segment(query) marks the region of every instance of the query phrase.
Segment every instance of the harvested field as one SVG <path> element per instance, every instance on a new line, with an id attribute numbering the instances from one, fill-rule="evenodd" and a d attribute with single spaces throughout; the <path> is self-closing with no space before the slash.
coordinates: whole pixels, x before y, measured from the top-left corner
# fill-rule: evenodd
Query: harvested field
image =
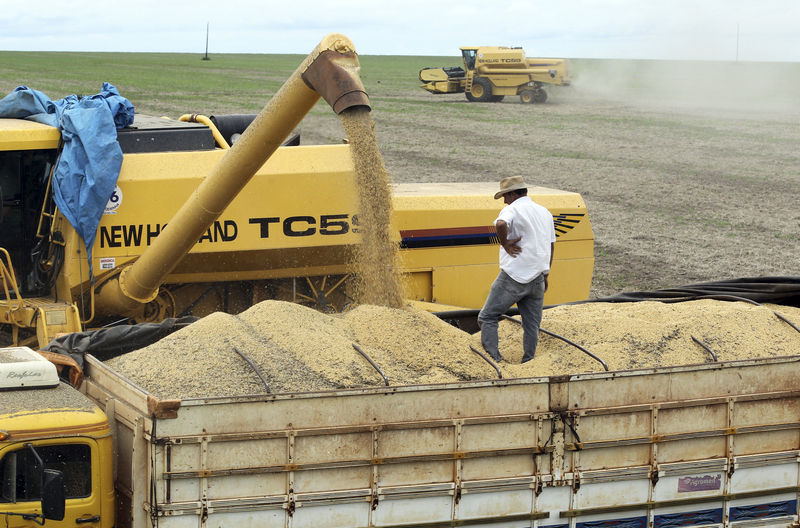
<path id="1" fill-rule="evenodd" d="M 442 383 L 497 378 L 495 369 L 470 349 L 470 345 L 481 351 L 479 335 L 469 335 L 423 311 L 362 305 L 344 314 L 328 315 L 296 304 L 279 301 L 263 301 L 237 316 L 217 312 L 147 347 L 106 362 L 145 390 L 163 398 L 209 397 L 383 386 L 384 378 L 352 345 L 357 344 L 381 370 L 391 385 Z M 713 350 L 720 361 L 792 355 L 800 348 L 800 332 L 775 316 L 774 310 L 800 326 L 800 308 L 765 306 L 710 300 L 677 303 L 643 302 L 615 304 L 593 303 L 560 306 L 546 310 L 541 327 L 582 345 L 614 370 L 706 363 L 713 357 L 691 338 L 695 337 Z M 520 365 L 522 330 L 514 322 L 502 321 L 500 327 L 500 350 L 505 359 L 499 365 L 504 378 L 521 378 L 603 371 L 603 367 L 583 352 L 552 337 L 543 334 L 534 360 Z M 253 368 L 234 349 L 244 352 L 270 384 L 268 391 Z"/>
<path id="2" fill-rule="evenodd" d="M 424 66 L 457 66 L 459 57 L 361 56 L 361 78 L 370 97 L 378 145 L 390 180 L 398 183 L 495 181 L 512 174 L 522 174 L 532 183 L 581 193 L 586 202 L 595 234 L 595 269 L 590 296 L 600 297 L 625 291 L 647 290 L 742 277 L 800 275 L 800 208 L 796 205 L 800 191 L 800 95 L 800 63 L 778 63 L 573 60 L 573 87 L 550 88 L 546 105 L 524 105 L 510 96 L 500 103 L 468 103 L 462 94 L 437 96 L 418 88 L 417 72 Z M 109 54 L 1 52 L 0 88 L 6 94 L 22 83 L 46 92 L 53 100 L 73 93 L 96 94 L 101 80 L 112 82 L 135 104 L 138 113 L 174 117 L 193 112 L 209 115 L 258 112 L 302 60 L 302 56 L 256 55 L 216 55 L 213 61 L 200 61 L 191 54 Z M 360 365 L 342 379 L 332 379 L 324 368 L 311 369 L 298 359 L 283 363 L 287 353 L 275 342 L 255 335 L 236 341 L 243 319 L 214 315 L 230 330 L 216 330 L 204 344 L 174 342 L 174 360 L 189 374 L 186 357 L 201 363 L 211 356 L 248 376 L 253 371 L 230 347 L 264 351 L 263 366 L 284 365 L 268 370 L 273 391 L 295 390 L 299 379 L 306 390 L 341 387 L 364 379 L 369 369 Z M 504 323 L 503 367 L 511 375 L 545 375 L 561 368 L 578 372 L 599 368 L 580 352 L 564 349 L 548 360 L 549 338 L 543 336 L 532 367 L 515 364 L 514 323 Z M 649 366 L 648 360 L 670 357 L 669 345 L 686 342 L 688 325 L 675 323 L 658 338 L 622 334 L 612 352 L 633 351 L 639 340 L 640 352 L 607 359 L 611 368 Z M 301 123 L 302 144 L 337 144 L 346 136 L 341 120 L 321 101 Z M 580 341 L 572 332 L 587 326 L 585 315 L 557 324 L 555 309 L 545 312 L 544 328 Z M 728 347 L 743 336 L 693 330 L 725 359 Z M 441 375 L 444 380 L 453 370 L 428 371 L 416 364 L 398 369 L 391 377 Z M 208 391 L 192 376 L 166 364 L 163 370 L 185 378 L 190 395 Z M 782 341 L 754 331 L 774 354 Z M 700 346 L 689 342 L 681 350 L 698 352 L 693 362 L 708 360 Z M 615 305 L 621 319 L 628 310 L 640 312 L 647 304 Z M 265 390 L 257 377 L 239 391 L 259 393 Z M 716 308 L 707 306 L 695 318 L 712 322 Z M 194 372 L 225 371 L 223 366 L 199 364 Z M 751 307 L 744 307 L 749 320 L 762 320 Z M 383 383 L 371 373 L 370 383 Z M 492 369 L 479 375 L 492 377 Z"/>

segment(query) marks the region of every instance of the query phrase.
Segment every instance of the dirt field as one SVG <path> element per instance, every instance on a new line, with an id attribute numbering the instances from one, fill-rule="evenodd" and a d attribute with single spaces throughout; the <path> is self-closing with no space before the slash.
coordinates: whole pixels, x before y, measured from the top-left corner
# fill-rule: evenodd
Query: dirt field
<path id="1" fill-rule="evenodd" d="M 580 192 L 587 203 L 595 235 L 596 266 L 591 296 L 596 297 L 627 291 L 674 287 L 703 281 L 762 276 L 798 276 L 800 257 L 800 96 L 795 85 L 799 65 L 785 64 L 589 62 L 574 61 L 575 82 L 568 88 L 551 88 L 549 101 L 542 105 L 522 105 L 516 97 L 497 103 L 468 103 L 462 94 L 434 96 L 417 87 L 399 89 L 363 73 L 365 84 L 371 96 L 378 141 L 394 182 L 498 180 L 506 175 L 521 174 L 534 184 Z M 317 108 L 302 124 L 304 142 L 336 141 L 342 137 L 339 124 Z"/>

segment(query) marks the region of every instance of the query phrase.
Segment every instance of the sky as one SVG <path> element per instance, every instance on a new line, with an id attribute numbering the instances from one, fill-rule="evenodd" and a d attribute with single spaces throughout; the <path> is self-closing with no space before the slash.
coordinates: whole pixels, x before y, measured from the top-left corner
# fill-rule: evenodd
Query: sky
<path id="1" fill-rule="evenodd" d="M 0 50 L 35 51 L 205 52 L 208 26 L 208 53 L 309 53 L 327 33 L 342 33 L 351 39 L 360 55 L 399 55 L 460 56 L 459 46 L 478 45 L 522 46 L 528 56 L 576 58 L 800 62 L 800 0 L 509 0 L 505 2 L 481 0 L 426 0 L 333 2 L 329 0 L 141 0 L 116 4 L 82 0 L 41 0 L 33 5 L 8 0 L 0 11 Z"/>

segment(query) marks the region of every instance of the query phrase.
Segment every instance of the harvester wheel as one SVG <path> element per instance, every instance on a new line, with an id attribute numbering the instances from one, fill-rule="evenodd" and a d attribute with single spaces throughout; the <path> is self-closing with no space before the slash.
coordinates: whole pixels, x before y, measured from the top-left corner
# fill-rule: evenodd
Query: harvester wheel
<path id="1" fill-rule="evenodd" d="M 475 79 L 474 80 L 471 89 L 471 93 L 467 91 L 467 99 L 473 102 L 489 102 L 492 97 L 492 92 L 490 80 L 480 77 Z"/>
<path id="2" fill-rule="evenodd" d="M 544 89 L 540 88 L 537 88 L 534 93 L 534 102 L 538 104 L 541 104 L 546 102 L 548 97 L 547 93 Z"/>
<path id="3" fill-rule="evenodd" d="M 307 306 L 326 313 L 335 313 L 347 310 L 355 302 L 349 295 L 349 283 L 350 275 L 324 275 L 311 277 L 298 277 L 290 279 L 277 279 L 274 284 L 276 288 L 272 295 L 275 299 L 293 302 Z"/>
<path id="4" fill-rule="evenodd" d="M 535 100 L 535 95 L 533 90 L 524 90 L 520 92 L 520 102 L 527 104 L 533 104 Z"/>

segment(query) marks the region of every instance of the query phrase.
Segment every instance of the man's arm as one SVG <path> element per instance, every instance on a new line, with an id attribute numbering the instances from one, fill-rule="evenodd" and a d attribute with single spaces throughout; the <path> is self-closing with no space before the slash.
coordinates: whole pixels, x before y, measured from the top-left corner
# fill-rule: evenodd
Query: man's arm
<path id="1" fill-rule="evenodd" d="M 521 248 L 516 244 L 522 238 L 518 238 L 510 240 L 507 238 L 508 232 L 508 228 L 507 223 L 503 220 L 498 220 L 496 223 L 496 229 L 498 236 L 501 245 L 509 255 L 515 258 L 521 253 Z"/>
<path id="2" fill-rule="evenodd" d="M 551 242 L 550 251 L 549 267 L 548 271 L 544 275 L 544 288 L 546 292 L 549 286 L 549 273 L 552 268 L 553 257 L 554 249 L 554 243 Z"/>

